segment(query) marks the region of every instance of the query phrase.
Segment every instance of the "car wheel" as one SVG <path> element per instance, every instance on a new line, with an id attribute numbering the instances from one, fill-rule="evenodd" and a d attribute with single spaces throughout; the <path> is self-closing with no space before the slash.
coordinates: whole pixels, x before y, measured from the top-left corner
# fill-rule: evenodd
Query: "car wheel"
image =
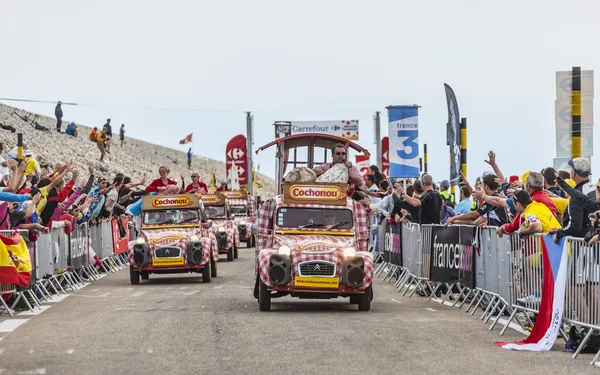
<path id="1" fill-rule="evenodd" d="M 133 285 L 138 285 L 139 283 L 140 277 L 139 272 L 135 271 L 133 267 L 131 265 L 130 267 L 130 283 Z"/>
<path id="2" fill-rule="evenodd" d="M 211 263 L 210 261 L 205 264 L 203 269 L 202 270 L 202 279 L 204 283 L 210 283 L 211 281 Z"/>
<path id="3" fill-rule="evenodd" d="M 359 311 L 369 311 L 372 299 L 372 285 L 371 285 L 365 289 L 365 293 L 360 295 L 359 294 L 359 298 L 358 307 Z"/>
<path id="4" fill-rule="evenodd" d="M 237 259 L 238 257 L 238 247 L 236 246 L 234 246 L 234 259 Z"/>
<path id="5" fill-rule="evenodd" d="M 211 277 L 217 277 L 217 262 L 213 259 L 211 257 L 210 261 L 211 265 Z"/>
<path id="6" fill-rule="evenodd" d="M 227 256 L 227 261 L 229 262 L 234 260 L 233 250 L 233 246 L 232 248 L 228 249 Z"/>
<path id="7" fill-rule="evenodd" d="M 267 289 L 267 285 L 262 282 L 260 279 L 259 284 L 260 282 L 259 297 L 259 310 L 262 311 L 270 311 L 271 307 L 271 294 L 269 290 Z"/>
<path id="8" fill-rule="evenodd" d="M 350 304 L 359 304 L 359 295 L 351 295 L 350 298 Z"/>

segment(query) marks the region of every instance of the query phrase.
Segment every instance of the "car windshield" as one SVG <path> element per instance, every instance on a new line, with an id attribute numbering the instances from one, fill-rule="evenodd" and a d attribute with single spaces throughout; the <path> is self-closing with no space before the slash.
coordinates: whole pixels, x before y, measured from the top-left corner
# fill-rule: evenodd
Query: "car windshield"
<path id="1" fill-rule="evenodd" d="M 199 210 L 195 209 L 185 210 L 172 209 L 174 210 L 148 211 L 144 212 L 143 224 L 148 225 L 184 224 L 185 223 L 193 224 L 201 222 Z"/>
<path id="2" fill-rule="evenodd" d="M 232 205 L 230 209 L 231 209 L 231 213 L 237 216 L 246 216 L 247 214 L 247 207 L 244 205 Z"/>
<path id="3" fill-rule="evenodd" d="M 226 213 L 225 206 L 205 206 L 205 211 L 208 218 L 224 218 L 226 217 Z"/>
<path id="4" fill-rule="evenodd" d="M 323 209 L 292 207 L 287 207 L 283 208 L 279 208 L 277 212 L 277 218 L 276 222 L 278 227 L 285 228 L 294 228 L 298 229 L 309 228 L 338 229 L 349 229 L 353 228 L 353 217 L 352 212 L 348 209 L 335 209 L 331 208 Z"/>

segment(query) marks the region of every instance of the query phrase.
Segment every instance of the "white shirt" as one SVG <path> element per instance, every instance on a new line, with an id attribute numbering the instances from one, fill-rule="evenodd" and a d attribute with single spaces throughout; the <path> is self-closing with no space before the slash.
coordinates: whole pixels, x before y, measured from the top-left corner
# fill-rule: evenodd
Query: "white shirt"
<path id="1" fill-rule="evenodd" d="M 118 198 L 118 191 L 115 189 L 111 189 L 107 195 L 106 202 L 107 202 L 110 200 L 114 201 L 110 205 L 109 207 L 107 204 L 107 210 L 112 210 L 112 209 L 117 202 Z"/>

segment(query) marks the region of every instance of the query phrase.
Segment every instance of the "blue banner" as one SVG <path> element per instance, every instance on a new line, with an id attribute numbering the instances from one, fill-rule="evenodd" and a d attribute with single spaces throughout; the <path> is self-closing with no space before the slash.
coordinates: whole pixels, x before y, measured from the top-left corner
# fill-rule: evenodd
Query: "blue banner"
<path id="1" fill-rule="evenodd" d="M 389 129 L 389 149 L 390 177 L 395 178 L 411 178 L 420 176 L 419 158 L 418 125 L 418 106 L 388 106 Z"/>

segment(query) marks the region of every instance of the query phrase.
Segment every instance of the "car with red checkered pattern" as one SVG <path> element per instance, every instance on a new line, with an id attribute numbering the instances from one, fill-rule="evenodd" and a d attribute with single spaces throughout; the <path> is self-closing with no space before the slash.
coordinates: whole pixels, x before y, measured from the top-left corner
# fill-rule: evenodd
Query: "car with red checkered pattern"
<path id="1" fill-rule="evenodd" d="M 276 155 L 282 155 L 277 161 L 278 175 L 276 179 L 278 196 L 264 201 L 258 215 L 258 232 L 255 253 L 255 280 L 254 295 L 261 311 L 270 311 L 272 299 L 285 296 L 314 299 L 327 299 L 345 297 L 361 311 L 369 311 L 373 296 L 373 255 L 367 250 L 368 215 L 366 209 L 360 202 L 349 199 L 347 183 L 319 182 L 286 182 L 282 180 L 286 167 L 295 168 L 299 165 L 311 168 L 317 163 L 315 155 L 327 155 L 327 152 L 317 152 L 317 147 L 327 150 L 340 143 L 347 147 L 363 150 L 360 146 L 341 138 L 322 134 L 310 134 L 299 136 L 288 136 L 262 147 L 259 151 L 276 144 L 278 148 Z M 296 160 L 297 153 L 289 150 L 298 147 L 308 147 L 308 160 Z M 289 160 L 288 155 L 293 155 L 294 159 Z"/>
<path id="2" fill-rule="evenodd" d="M 240 242 L 240 238 L 237 226 L 234 223 L 235 216 L 231 212 L 229 201 L 222 192 L 216 192 L 213 194 L 205 194 L 201 195 L 207 217 L 212 221 L 212 226 L 209 232 L 216 238 L 216 245 L 219 254 L 226 254 L 228 262 L 238 258 L 238 250 Z"/>
<path id="3" fill-rule="evenodd" d="M 244 191 L 223 191 L 222 193 L 225 195 L 229 204 L 234 226 L 236 227 L 239 235 L 240 242 L 245 242 L 247 248 L 255 247 L 256 241 L 256 232 L 257 212 L 255 208 L 255 204 L 254 197 L 248 194 Z"/>
<path id="4" fill-rule="evenodd" d="M 212 278 L 217 276 L 217 269 L 218 251 L 216 245 L 216 238 L 209 232 L 212 224 L 206 215 L 203 204 L 195 194 L 183 194 L 179 195 L 161 195 L 147 196 L 142 199 L 141 228 L 139 237 L 129 245 L 130 278 L 131 284 L 136 285 L 140 283 L 140 279 L 148 280 L 150 274 L 192 273 L 201 273 L 203 282 L 210 282 Z"/>

